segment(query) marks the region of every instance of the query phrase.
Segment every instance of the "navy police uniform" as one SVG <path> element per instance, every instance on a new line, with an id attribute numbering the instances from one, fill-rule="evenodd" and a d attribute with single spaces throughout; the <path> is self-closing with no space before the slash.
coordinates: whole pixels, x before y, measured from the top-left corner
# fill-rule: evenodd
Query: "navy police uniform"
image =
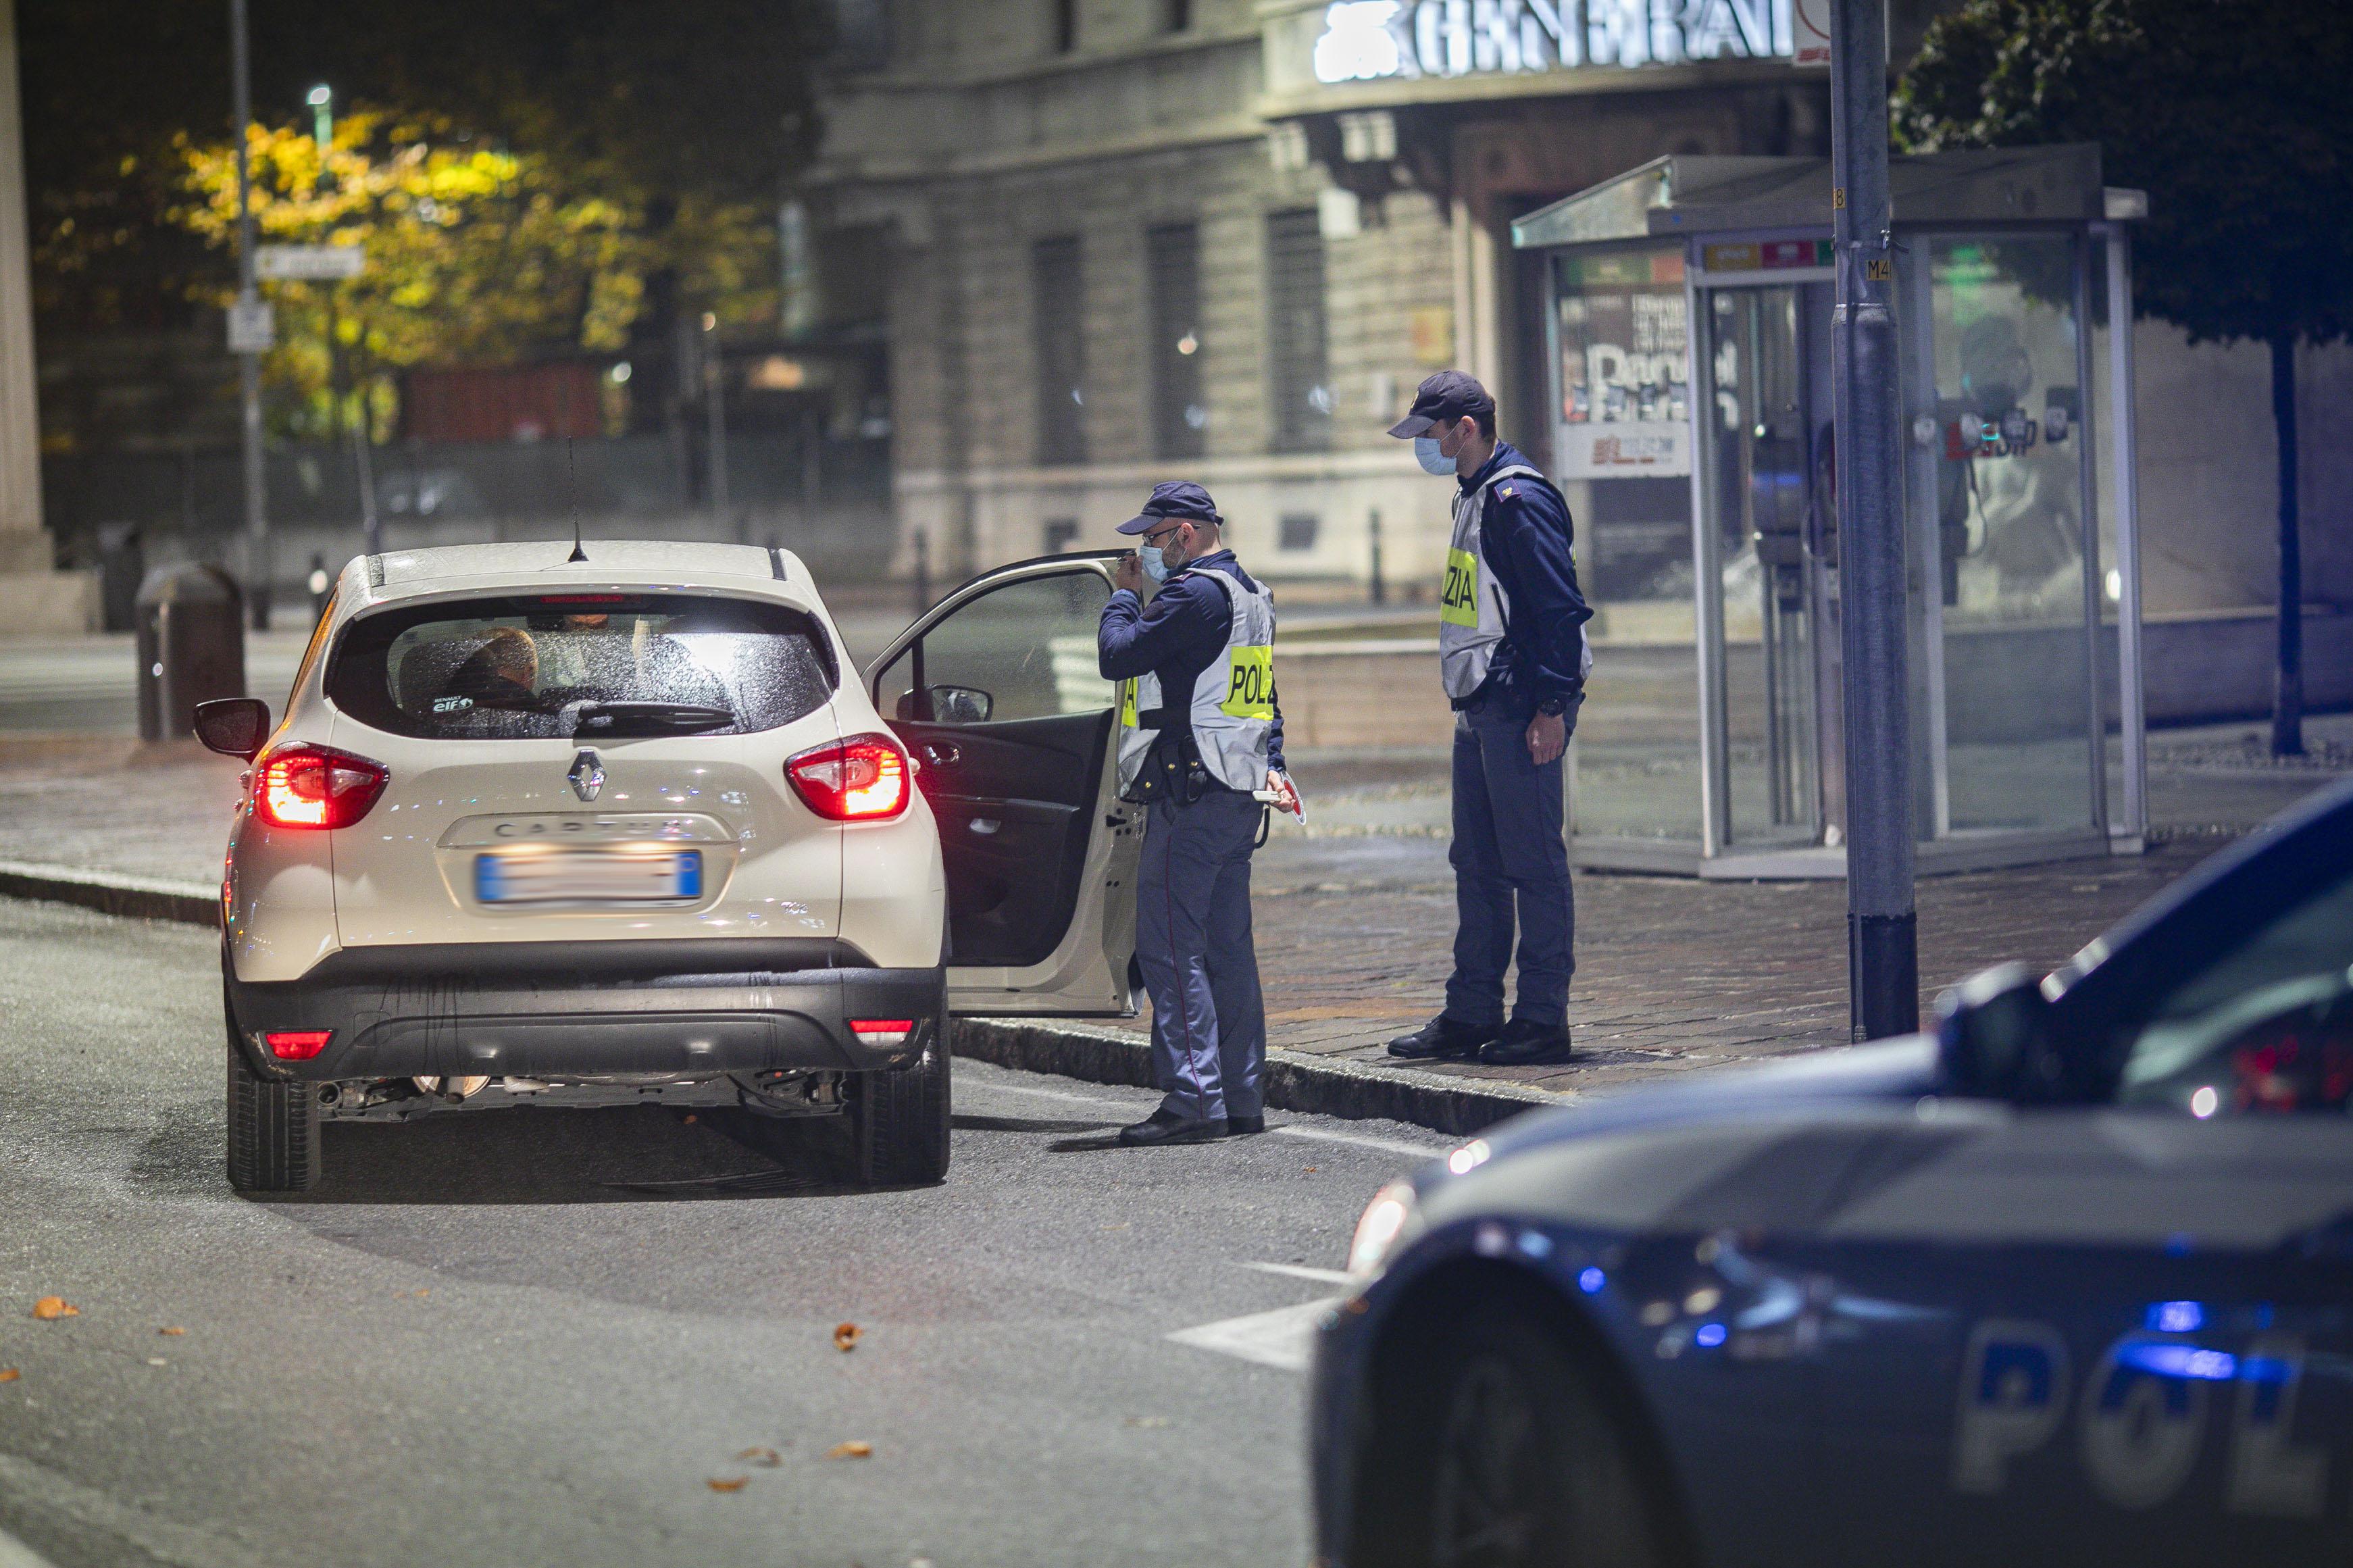
<path id="1" fill-rule="evenodd" d="M 1266 1026 L 1251 931 L 1249 872 L 1264 811 L 1255 794 L 1282 764 L 1281 720 L 1271 688 L 1272 601 L 1229 550 L 1219 550 L 1170 574 L 1148 605 L 1129 589 L 1113 592 L 1099 623 L 1099 667 L 1103 678 L 1124 683 L 1123 793 L 1150 804 L 1137 887 L 1136 954 L 1152 1003 L 1155 1073 L 1166 1096 L 1158 1118 L 1170 1126 L 1250 1128 L 1261 1120 Z M 1219 521 L 1209 499 L 1198 486 L 1171 484 L 1157 488 L 1145 512 L 1121 531 L 1146 533 L 1185 516 Z"/>

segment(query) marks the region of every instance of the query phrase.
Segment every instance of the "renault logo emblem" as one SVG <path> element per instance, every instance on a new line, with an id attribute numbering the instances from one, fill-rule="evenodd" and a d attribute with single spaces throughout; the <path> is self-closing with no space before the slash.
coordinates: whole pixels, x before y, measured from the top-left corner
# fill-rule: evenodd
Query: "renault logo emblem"
<path id="1" fill-rule="evenodd" d="M 575 793 L 582 802 L 594 802 L 607 778 L 596 752 L 590 748 L 579 751 L 566 776 Z"/>

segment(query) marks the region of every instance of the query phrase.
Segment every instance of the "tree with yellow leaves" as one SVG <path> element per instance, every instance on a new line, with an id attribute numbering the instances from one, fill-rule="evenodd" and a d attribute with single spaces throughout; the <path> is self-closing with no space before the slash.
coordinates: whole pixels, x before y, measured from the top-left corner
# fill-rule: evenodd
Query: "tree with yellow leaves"
<path id="1" fill-rule="evenodd" d="M 278 315 L 278 346 L 265 361 L 265 375 L 293 405 L 289 425 L 313 433 L 365 421 L 372 438 L 388 432 L 397 393 L 385 373 L 417 364 L 501 363 L 554 354 L 619 351 L 654 272 L 675 268 L 683 294 L 736 323 L 774 318 L 773 233 L 757 207 L 693 196 L 665 204 L 659 226 L 649 224 L 643 204 L 570 187 L 544 156 L 491 144 L 435 121 L 364 110 L 341 120 L 327 148 L 297 131 L 255 125 L 247 132 L 256 226 L 264 242 L 359 246 L 366 268 L 352 280 L 268 283 Z M 180 138 L 186 200 L 171 216 L 214 245 L 233 246 L 237 224 L 234 150 Z"/>

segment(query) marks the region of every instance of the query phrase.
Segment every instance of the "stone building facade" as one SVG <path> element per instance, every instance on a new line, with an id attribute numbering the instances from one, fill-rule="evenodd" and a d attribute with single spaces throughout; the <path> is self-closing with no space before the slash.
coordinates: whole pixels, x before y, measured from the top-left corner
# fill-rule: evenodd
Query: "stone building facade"
<path id="1" fill-rule="evenodd" d="M 1383 434 L 1430 368 L 1457 363 L 1496 391 L 1505 434 L 1547 460 L 1536 264 L 1509 248 L 1511 220 L 1664 153 L 1827 154 L 1828 75 L 1801 62 L 1812 0 L 840 0 L 847 47 L 828 79 L 821 153 L 800 195 L 828 320 L 864 310 L 887 348 L 897 572 L 942 578 L 1040 552 L 1105 543 L 1154 481 L 1192 477 L 1220 499 L 1237 546 L 1296 604 L 1319 593 L 1358 598 L 1377 573 L 1393 598 L 1430 593 L 1442 552 L 1448 494 Z M 2189 345 L 2176 328 L 2146 321 L 2137 327 L 2146 606 L 2159 617 L 2269 615 L 2275 578 L 2274 454 L 2261 345 Z M 2308 613 L 2353 608 L 2353 446 L 2332 438 L 2353 408 L 2353 352 L 2340 346 L 2300 354 Z M 1941 0 L 1891 0 L 1891 55 L 1907 58 Z"/>
<path id="2" fill-rule="evenodd" d="M 1508 435 L 1535 434 L 1514 412 L 1533 395 L 1538 356 L 1514 351 L 1533 314 L 1506 237 L 1511 218 L 1665 150 L 1778 153 L 1826 147 L 1826 79 L 1774 56 L 1772 0 L 1695 0 L 1683 10 L 1746 16 L 1763 58 L 1717 40 L 1718 58 L 1640 65 L 1584 63 L 1605 0 L 1554 5 L 1535 0 L 1372 0 L 1388 75 L 1334 80 L 1330 39 L 1353 12 L 1362 44 L 1366 6 L 1292 0 L 965 0 L 864 12 L 864 52 L 832 80 L 821 160 L 806 193 L 819 236 L 883 236 L 889 279 L 832 278 L 886 301 L 901 566 L 947 574 L 1062 548 L 1103 543 L 1155 480 L 1187 476 L 1211 488 L 1247 560 L 1293 591 L 1361 595 L 1376 571 L 1400 596 L 1426 592 L 1442 552 L 1448 498 L 1384 432 L 1430 368 L 1461 363 L 1496 389 Z M 1530 44 L 1504 60 L 1497 38 Z"/>

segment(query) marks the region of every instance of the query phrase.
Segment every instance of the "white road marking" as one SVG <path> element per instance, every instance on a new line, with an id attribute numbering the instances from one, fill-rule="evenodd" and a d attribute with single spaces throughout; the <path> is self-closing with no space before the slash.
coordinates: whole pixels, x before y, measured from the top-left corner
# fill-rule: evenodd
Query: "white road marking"
<path id="1" fill-rule="evenodd" d="M 1343 1298 L 1328 1297 L 1284 1308 L 1220 1321 L 1175 1331 L 1166 1337 L 1176 1342 L 1288 1371 L 1304 1373 L 1309 1363 L 1313 1336 L 1320 1321 Z"/>
<path id="2" fill-rule="evenodd" d="M 1359 1146 L 1423 1159 L 1438 1158 L 1446 1153 L 1450 1146 L 1416 1144 L 1396 1140 L 1303 1127 L 1294 1123 L 1269 1127 L 1270 1132 L 1324 1142 Z"/>
<path id="3" fill-rule="evenodd" d="M 1328 1284 L 1352 1284 L 1355 1279 L 1345 1271 L 1300 1265 L 1267 1262 L 1242 1262 L 1240 1267 L 1265 1273 Z"/>
<path id="4" fill-rule="evenodd" d="M 50 1563 L 13 1536 L 0 1531 L 0 1568 L 53 1568 Z"/>
<path id="5" fill-rule="evenodd" d="M 1270 1126 L 1269 1132 L 1329 1142 L 1357 1146 L 1423 1159 L 1441 1157 L 1451 1145 L 1415 1144 L 1398 1140 L 1287 1124 Z M 1134 1110 L 1134 1105 L 1083 1095 L 990 1080 L 959 1083 L 958 1093 L 970 1089 L 1008 1093 L 1126 1112 Z"/>

